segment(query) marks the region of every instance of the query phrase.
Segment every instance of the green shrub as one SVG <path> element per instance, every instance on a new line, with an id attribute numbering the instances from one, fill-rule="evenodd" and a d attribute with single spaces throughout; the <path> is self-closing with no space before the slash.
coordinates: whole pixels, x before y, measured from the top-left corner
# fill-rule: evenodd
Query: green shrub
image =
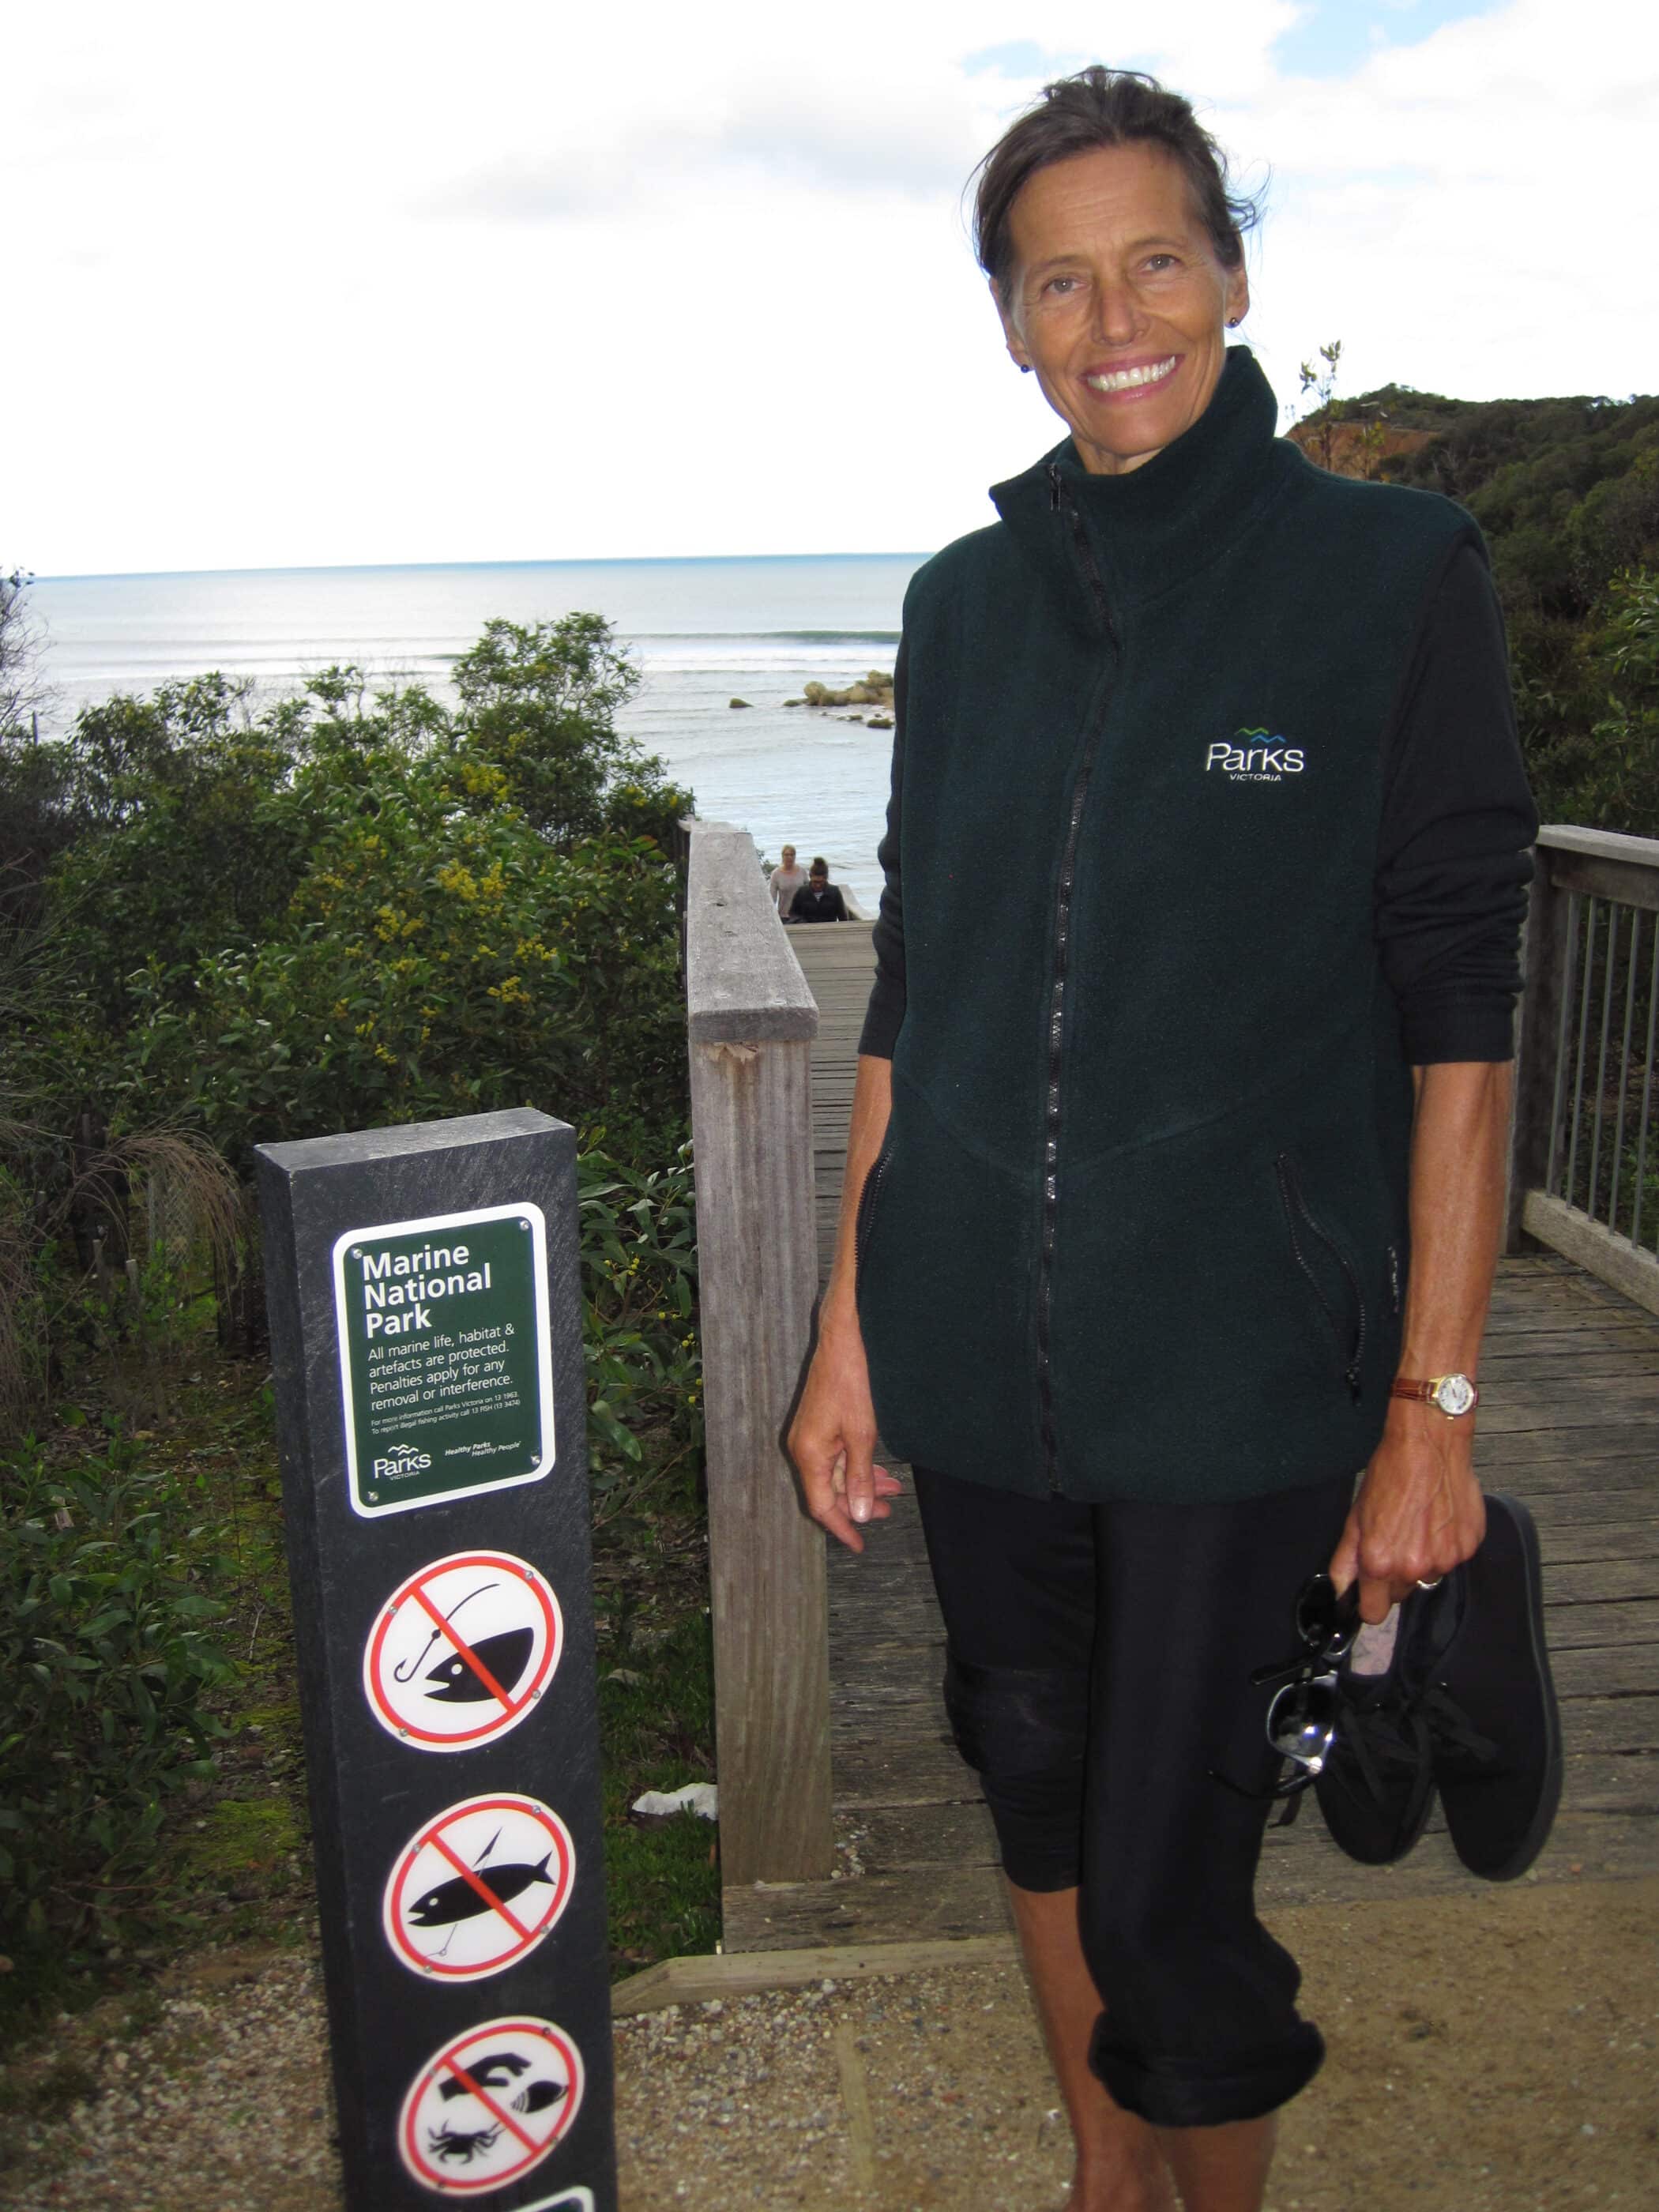
<path id="1" fill-rule="evenodd" d="M 202 1586 L 214 1571 L 214 1532 L 192 1522 L 190 1496 L 172 1474 L 146 1468 L 137 1447 L 113 1437 L 66 1467 L 52 1465 L 31 1439 L 0 1466 L 0 1929 L 20 1948 L 100 1928 L 151 1875 L 167 1794 L 214 1771 L 210 1746 L 222 1731 L 204 1702 L 231 1670 L 208 1636 L 222 1609 Z"/>
<path id="2" fill-rule="evenodd" d="M 702 1430 L 701 1359 L 694 1313 L 697 1260 L 689 1145 L 671 1170 L 641 1174 L 597 1152 L 578 1159 L 586 1353 L 589 1401 L 588 1434 L 596 1522 L 637 1503 L 646 1488 L 676 1468 L 692 1474 L 700 1462 Z"/>

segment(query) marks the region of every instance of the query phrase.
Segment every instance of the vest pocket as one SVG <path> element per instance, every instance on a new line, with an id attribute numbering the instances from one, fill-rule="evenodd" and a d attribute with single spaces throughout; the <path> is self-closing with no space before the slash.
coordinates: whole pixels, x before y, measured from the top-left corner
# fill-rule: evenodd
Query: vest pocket
<path id="1" fill-rule="evenodd" d="M 866 1176 L 860 1195 L 855 1218 L 854 1267 L 854 1291 L 861 1283 L 866 1252 L 880 1189 L 890 1161 L 891 1133 L 885 1137 L 881 1148 Z"/>
<path id="2" fill-rule="evenodd" d="M 1352 1399 L 1358 1403 L 1361 1395 L 1361 1364 L 1368 1324 L 1359 1271 L 1343 1243 L 1315 1217 L 1302 1190 L 1294 1160 L 1288 1152 L 1276 1158 L 1275 1171 L 1287 1224 L 1291 1255 L 1311 1291 L 1330 1332 L 1343 1378 Z"/>

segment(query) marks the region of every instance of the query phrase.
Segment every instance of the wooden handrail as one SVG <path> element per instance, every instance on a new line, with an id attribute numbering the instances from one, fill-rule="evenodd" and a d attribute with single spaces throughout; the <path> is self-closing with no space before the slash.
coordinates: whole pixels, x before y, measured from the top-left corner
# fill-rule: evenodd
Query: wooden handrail
<path id="1" fill-rule="evenodd" d="M 773 907 L 751 839 L 741 830 L 694 821 L 690 826 L 686 969 L 705 1407 L 722 1877 L 727 1885 L 824 1878 L 834 1865 L 829 1726 L 828 1620 L 823 1534 L 803 1512 L 781 1443 L 806 1358 L 817 1281 L 809 1056 L 818 1012 Z"/>

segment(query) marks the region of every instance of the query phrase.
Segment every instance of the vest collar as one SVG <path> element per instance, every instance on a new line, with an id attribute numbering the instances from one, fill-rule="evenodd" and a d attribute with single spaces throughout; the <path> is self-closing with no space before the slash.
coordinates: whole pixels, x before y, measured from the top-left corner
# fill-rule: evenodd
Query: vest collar
<path id="1" fill-rule="evenodd" d="M 1121 476 L 1096 476 L 1085 471 L 1069 437 L 1024 473 L 991 489 L 990 496 L 1008 528 L 1060 596 L 1072 621 L 1093 635 L 1105 632 L 1117 615 L 1160 594 L 1212 560 L 1237 534 L 1268 485 L 1279 410 L 1273 392 L 1248 347 L 1230 347 L 1215 394 L 1200 421 L 1140 468 Z"/>

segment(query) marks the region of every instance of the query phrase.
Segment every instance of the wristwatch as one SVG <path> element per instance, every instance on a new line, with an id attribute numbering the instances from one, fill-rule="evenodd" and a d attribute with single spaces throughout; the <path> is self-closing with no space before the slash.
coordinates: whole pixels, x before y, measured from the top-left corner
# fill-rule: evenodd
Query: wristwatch
<path id="1" fill-rule="evenodd" d="M 1456 1419 L 1472 1413 L 1479 1401 L 1480 1391 L 1473 1381 L 1465 1374 L 1456 1373 L 1422 1380 L 1396 1377 L 1390 1386 L 1390 1395 L 1431 1404 L 1449 1419 Z"/>

